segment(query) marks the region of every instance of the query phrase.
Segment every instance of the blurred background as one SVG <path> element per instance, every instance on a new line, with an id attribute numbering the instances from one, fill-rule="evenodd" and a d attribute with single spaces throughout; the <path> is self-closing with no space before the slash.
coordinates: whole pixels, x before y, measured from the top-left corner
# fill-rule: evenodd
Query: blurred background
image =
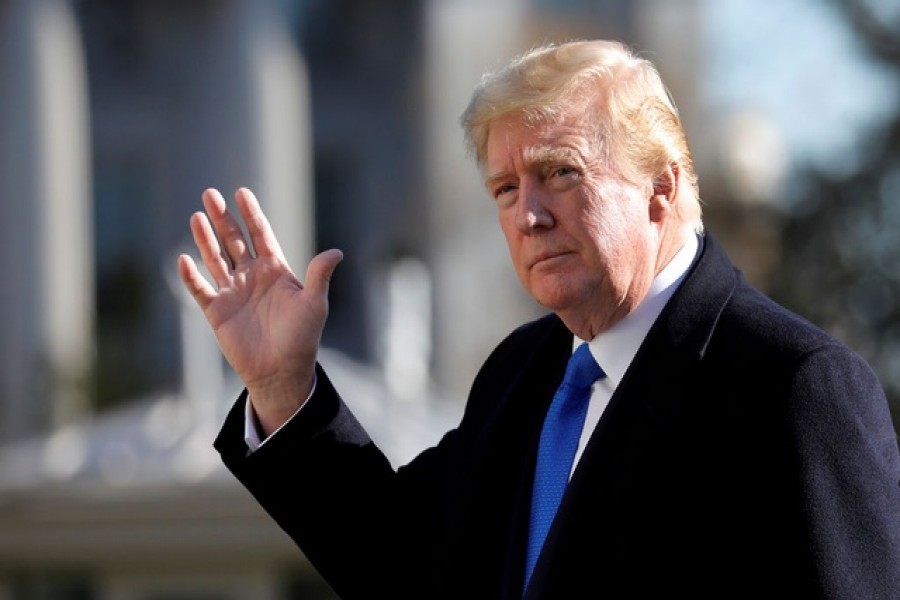
<path id="1" fill-rule="evenodd" d="M 229 199 L 237 185 L 254 188 L 298 272 L 317 250 L 338 246 L 346 253 L 331 285 L 331 312 L 321 360 L 345 397 L 397 465 L 403 463 L 454 425 L 475 371 L 495 344 L 518 324 L 542 313 L 515 281 L 492 205 L 463 146 L 458 117 L 481 74 L 531 46 L 580 36 L 623 39 L 656 63 L 679 105 L 695 155 L 708 226 L 753 284 L 850 344 L 875 367 L 900 421 L 900 55 L 900 2 L 885 0 L 391 0 L 0 0 L 0 542 L 0 600 L 269 600 L 333 597 L 302 556 L 223 469 L 210 445 L 223 416 L 240 390 L 197 309 L 176 282 L 175 256 L 192 249 L 187 222 L 205 187 L 218 187 Z"/>

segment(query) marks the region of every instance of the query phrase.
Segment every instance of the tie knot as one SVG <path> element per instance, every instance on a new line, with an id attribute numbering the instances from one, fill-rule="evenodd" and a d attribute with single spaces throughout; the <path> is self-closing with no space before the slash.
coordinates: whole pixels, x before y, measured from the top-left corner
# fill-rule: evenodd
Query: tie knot
<path id="1" fill-rule="evenodd" d="M 591 352 L 587 343 L 582 343 L 573 354 L 569 360 L 564 378 L 564 382 L 576 388 L 588 388 L 597 380 L 605 376 L 604 370 L 598 365 Z"/>

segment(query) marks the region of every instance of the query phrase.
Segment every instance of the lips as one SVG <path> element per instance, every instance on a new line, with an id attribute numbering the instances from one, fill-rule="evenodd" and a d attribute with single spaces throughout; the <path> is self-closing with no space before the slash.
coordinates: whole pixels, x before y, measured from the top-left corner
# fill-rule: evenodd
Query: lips
<path id="1" fill-rule="evenodd" d="M 532 261 L 529 268 L 548 266 L 557 261 L 572 254 L 572 251 L 554 251 L 552 252 L 543 252 L 537 255 Z"/>

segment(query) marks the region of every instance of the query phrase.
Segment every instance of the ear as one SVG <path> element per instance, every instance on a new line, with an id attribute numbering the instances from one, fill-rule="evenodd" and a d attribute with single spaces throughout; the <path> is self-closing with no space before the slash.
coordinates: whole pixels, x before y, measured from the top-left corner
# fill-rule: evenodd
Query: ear
<path id="1" fill-rule="evenodd" d="M 675 208 L 675 204 L 678 194 L 678 189 L 680 178 L 680 168 L 677 162 L 671 161 L 666 167 L 653 181 L 653 194 L 650 199 L 649 208 L 650 218 L 652 222 L 661 222 L 667 218 Z"/>

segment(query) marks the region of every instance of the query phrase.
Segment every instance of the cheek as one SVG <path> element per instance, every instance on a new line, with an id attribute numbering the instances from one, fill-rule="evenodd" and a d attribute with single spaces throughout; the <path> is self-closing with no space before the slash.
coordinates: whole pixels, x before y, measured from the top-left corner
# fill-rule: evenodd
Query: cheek
<path id="1" fill-rule="evenodd" d="M 615 279 L 616 275 L 623 266 L 632 262 L 631 255 L 641 247 L 639 230 L 641 221 L 623 204 L 610 203 L 607 207 L 599 207 L 595 205 L 583 215 L 583 243 L 590 248 L 590 256 L 588 260 L 593 270 L 607 278 Z"/>
<path id="2" fill-rule="evenodd" d="M 636 194 L 628 193 L 621 190 L 608 190 L 603 195 L 602 190 L 598 196 L 587 198 L 585 202 L 586 209 L 583 215 L 583 222 L 588 233 L 606 247 L 615 246 L 614 242 L 628 239 L 641 227 L 649 221 L 649 207 Z"/>
<path id="3" fill-rule="evenodd" d="M 521 237 L 515 224 L 513 216 L 510 211 L 498 210 L 498 222 L 507 245 L 510 256 L 517 270 L 518 269 L 517 258 L 520 253 Z"/>
<path id="4" fill-rule="evenodd" d="M 581 220 L 584 234 L 590 244 L 604 253 L 616 248 L 623 233 L 627 229 L 626 220 L 619 207 L 613 206 L 604 209 L 596 205 L 592 205 L 590 210 L 586 211 Z"/>
<path id="5" fill-rule="evenodd" d="M 514 233 L 513 223 L 508 212 L 498 208 L 497 211 L 497 220 L 504 237 L 509 245 L 512 246 L 512 241 Z"/>

